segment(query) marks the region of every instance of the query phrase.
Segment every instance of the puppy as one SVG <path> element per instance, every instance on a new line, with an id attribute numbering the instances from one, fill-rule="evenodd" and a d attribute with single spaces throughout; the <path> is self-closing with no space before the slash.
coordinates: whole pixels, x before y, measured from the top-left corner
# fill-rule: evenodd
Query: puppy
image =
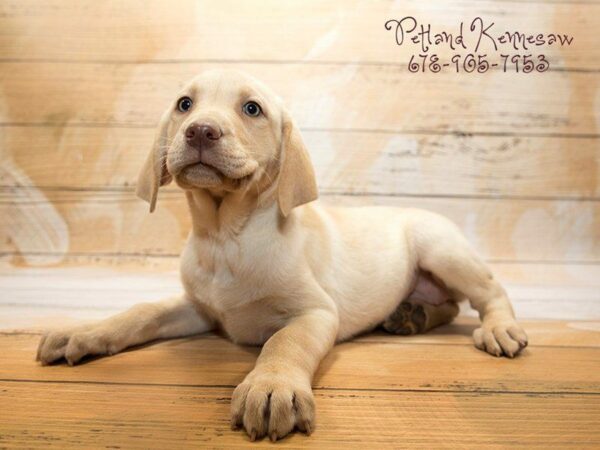
<path id="1" fill-rule="evenodd" d="M 317 187 L 311 162 L 298 130 L 281 101 L 265 85 L 242 73 L 210 70 L 191 81 L 162 116 L 153 147 L 138 178 L 137 194 L 155 209 L 159 187 L 173 180 L 185 190 L 193 225 L 181 257 L 182 297 L 158 303 L 137 305 L 130 310 L 95 324 L 46 334 L 39 344 L 37 359 L 46 365 L 63 358 L 72 366 L 86 355 L 115 354 L 123 349 L 155 339 L 180 337 L 220 328 L 236 343 L 264 346 L 254 368 L 233 392 L 231 410 L 232 427 L 243 426 L 252 440 L 268 435 L 274 442 L 296 428 L 310 434 L 315 425 L 315 408 L 311 387 L 312 375 L 333 344 L 381 325 L 389 331 L 400 334 L 423 332 L 452 320 L 459 311 L 456 302 L 466 298 L 479 313 L 482 324 L 473 334 L 475 346 L 493 355 L 513 357 L 528 344 L 526 334 L 516 322 L 507 294 L 456 227 L 440 215 L 420 210 L 383 207 L 342 208 L 326 207 L 317 202 Z"/>

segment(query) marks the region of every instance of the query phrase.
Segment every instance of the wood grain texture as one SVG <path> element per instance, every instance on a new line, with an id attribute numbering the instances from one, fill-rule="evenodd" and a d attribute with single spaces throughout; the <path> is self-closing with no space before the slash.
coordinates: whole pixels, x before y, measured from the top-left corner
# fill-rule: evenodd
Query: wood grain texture
<path id="1" fill-rule="evenodd" d="M 178 255 L 191 226 L 185 196 L 177 190 L 167 190 L 159 194 L 159 204 L 155 213 L 150 215 L 146 204 L 135 197 L 131 190 L 121 192 L 49 191 L 39 198 L 29 198 L 25 195 L 0 202 L 0 230 L 4 230 L 5 254 L 11 255 L 44 253 L 50 256 L 56 253 L 59 258 L 68 253 L 81 254 L 129 254 Z M 443 214 L 459 225 L 485 258 L 545 261 L 567 261 L 572 258 L 578 261 L 597 262 L 600 254 L 600 203 L 594 202 L 548 201 L 512 199 L 447 198 L 332 195 L 321 198 L 326 203 L 346 206 L 375 205 L 424 208 Z M 57 218 L 56 222 L 45 220 L 51 213 Z"/>
<path id="2" fill-rule="evenodd" d="M 282 95 L 302 129 L 313 157 L 324 198 L 347 204 L 387 204 L 424 206 L 450 216 L 488 260 L 597 263 L 600 247 L 598 210 L 600 162 L 598 84 L 599 57 L 595 31 L 599 25 L 598 2 L 439 1 L 427 3 L 411 0 L 397 4 L 381 1 L 348 3 L 337 0 L 304 4 L 250 1 L 243 4 L 181 1 L 174 7 L 159 1 L 114 3 L 6 0 L 0 3 L 0 130 L 0 255 L 4 263 L 22 265 L 102 261 L 127 262 L 176 256 L 190 224 L 181 198 L 167 191 L 158 214 L 149 217 L 131 195 L 140 161 L 145 157 L 157 118 L 185 81 L 203 69 L 223 66 L 252 72 Z M 383 22 L 411 14 L 437 31 L 454 29 L 478 15 L 495 24 L 495 30 L 571 34 L 576 43 L 568 48 L 544 47 L 552 68 L 544 74 L 490 72 L 486 74 L 411 74 L 405 66 L 414 49 L 397 46 Z M 440 50 L 440 57 L 451 56 L 449 50 Z"/>
<path id="3" fill-rule="evenodd" d="M 598 428 L 599 404 L 596 396 L 540 396 L 528 394 L 508 395 L 483 395 L 469 394 L 323 390 L 315 393 L 319 425 L 311 438 L 295 434 L 278 443 L 278 447 L 337 448 L 374 448 L 383 446 L 407 448 L 457 447 L 464 448 L 504 448 L 508 446 L 558 448 L 593 448 L 600 443 Z M 0 413 L 1 444 L 18 447 L 71 448 L 113 446 L 132 448 L 192 448 L 273 447 L 269 440 L 253 443 L 239 431 L 229 430 L 229 401 L 233 389 L 174 387 L 120 386 L 38 383 L 0 383 L 3 399 L 12 406 Z"/>
<path id="4" fill-rule="evenodd" d="M 323 363 L 314 383 L 318 420 L 317 430 L 310 438 L 295 433 L 277 445 L 329 448 L 420 447 L 503 448 L 510 447 L 593 448 L 600 445 L 600 386 L 597 368 L 600 356 L 598 332 L 578 330 L 559 323 L 536 322 L 537 337 L 521 357 L 515 360 L 495 359 L 474 349 L 463 335 L 470 325 L 448 326 L 431 335 L 403 338 L 378 333 L 336 347 Z M 62 365 L 41 368 L 31 358 L 39 336 L 23 334 L 4 334 L 0 336 L 0 350 L 9 364 L 0 364 L 0 444 L 7 447 L 53 447 L 57 448 L 115 446 L 131 448 L 243 447 L 250 444 L 243 433 L 229 430 L 229 402 L 234 387 L 252 366 L 258 349 L 239 347 L 213 335 L 162 342 L 72 368 Z M 545 341 L 543 337 L 561 337 L 562 343 Z M 254 445 L 270 445 L 266 440 Z"/>
<path id="5" fill-rule="evenodd" d="M 575 345 L 563 345 L 558 339 L 545 345 L 537 345 L 534 339 L 520 359 L 493 358 L 473 347 L 471 335 L 476 323 L 472 318 L 461 326 L 450 325 L 422 338 L 407 338 L 380 333 L 376 335 L 337 345 L 322 362 L 312 385 L 318 389 L 334 388 L 347 390 L 360 389 L 422 391 L 446 391 L 451 386 L 453 391 L 468 392 L 504 392 L 541 393 L 556 391 L 570 393 L 600 393 L 600 374 L 596 369 L 600 363 L 600 348 L 598 341 L 598 331 L 573 330 L 580 338 Z M 134 351 L 129 351 L 107 358 L 101 358 L 73 368 L 64 365 L 42 367 L 32 362 L 39 336 L 6 334 L 1 338 L 5 345 L 6 360 L 0 369 L 0 380 L 77 381 L 109 383 L 165 384 L 235 387 L 252 368 L 260 350 L 258 347 L 240 347 L 223 338 L 210 334 L 203 336 L 162 342 Z M 545 329 L 539 326 L 537 333 L 570 335 L 570 327 Z M 464 367 L 469 367 L 468 376 Z"/>
<path id="6" fill-rule="evenodd" d="M 451 72 L 412 74 L 402 67 L 348 65 L 341 67 L 329 64 L 315 66 L 280 63 L 263 64 L 236 62 L 227 67 L 252 73 L 282 96 L 299 126 L 304 128 L 378 130 L 390 132 L 449 133 L 468 133 L 599 137 L 595 119 L 598 109 L 595 99 L 599 77 L 593 72 L 498 73 L 492 72 L 477 75 Z M 110 125 L 152 127 L 186 82 L 202 71 L 224 65 L 220 63 L 129 64 L 31 63 L 0 62 L 3 79 L 4 111 L 0 110 L 0 120 L 4 123 L 103 126 Z"/>
<path id="7" fill-rule="evenodd" d="M 310 150 L 322 193 L 403 194 L 430 196 L 535 197 L 541 199 L 600 199 L 599 170 L 600 148 L 599 139 L 583 138 L 574 141 L 568 138 L 513 136 L 424 135 L 308 130 L 303 131 L 303 137 Z M 32 186 L 55 189 L 84 187 L 102 190 L 133 186 L 152 143 L 153 132 L 145 128 L 17 127 L 3 127 L 5 164 L 0 176 L 0 185 L 4 187 L 23 186 L 23 181 L 10 174 L 11 169 L 23 171 Z M 38 157 L 43 147 L 43 158 Z"/>
<path id="8" fill-rule="evenodd" d="M 551 47 L 544 49 L 558 68 L 599 70 L 600 52 L 595 31 L 600 25 L 600 5 L 594 1 L 557 0 L 547 1 L 515 1 L 491 0 L 459 2 L 444 0 L 429 2 L 410 0 L 394 3 L 382 0 L 349 3 L 342 0 L 311 1 L 282 3 L 276 0 L 257 2 L 179 0 L 166 6 L 161 0 L 145 0 L 143 9 L 136 1 L 99 4 L 90 0 L 80 1 L 60 1 L 4 0 L 0 28 L 6 31 L 0 36 L 0 58 L 22 60 L 101 61 L 129 62 L 134 61 L 184 61 L 204 59 L 227 62 L 233 60 L 290 61 L 309 63 L 328 61 L 370 63 L 405 63 L 408 59 L 408 50 L 396 46 L 391 32 L 384 29 L 385 21 L 411 15 L 432 24 L 432 28 L 456 31 L 461 21 L 468 25 L 477 15 L 493 22 L 498 32 L 506 31 L 567 33 L 575 36 L 574 45 L 566 49 Z"/>

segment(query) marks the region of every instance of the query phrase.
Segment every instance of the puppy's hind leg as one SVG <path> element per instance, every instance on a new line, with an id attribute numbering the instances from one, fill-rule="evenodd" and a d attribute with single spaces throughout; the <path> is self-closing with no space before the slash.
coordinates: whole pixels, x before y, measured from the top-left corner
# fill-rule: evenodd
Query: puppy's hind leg
<path id="1" fill-rule="evenodd" d="M 407 228 L 407 237 L 411 243 L 419 268 L 429 272 L 437 279 L 441 280 L 449 290 L 467 298 L 474 309 L 478 311 L 482 322 L 481 328 L 476 329 L 473 336 L 476 347 L 496 356 L 506 355 L 511 358 L 527 345 L 527 336 L 521 327 L 517 324 L 511 304 L 505 291 L 468 243 L 457 227 L 450 221 L 436 214 L 423 211 L 415 211 L 410 218 L 410 224 Z"/>
<path id="2" fill-rule="evenodd" d="M 419 333 L 424 333 L 434 328 L 451 322 L 457 315 L 459 311 L 459 307 L 455 302 L 450 300 L 445 302 L 440 305 L 434 305 L 414 300 L 409 298 L 401 302 L 397 308 L 385 321 L 382 326 L 387 331 L 394 334 L 403 335 L 411 335 Z"/>

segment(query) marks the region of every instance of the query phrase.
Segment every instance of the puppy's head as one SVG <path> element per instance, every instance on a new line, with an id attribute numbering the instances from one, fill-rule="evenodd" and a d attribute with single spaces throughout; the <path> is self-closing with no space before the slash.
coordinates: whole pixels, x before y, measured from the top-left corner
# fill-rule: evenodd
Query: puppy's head
<path id="1" fill-rule="evenodd" d="M 285 217 L 295 207 L 316 199 L 318 195 L 314 173 L 309 157 L 298 130 L 280 100 L 264 85 L 247 75 L 231 71 L 216 70 L 204 73 L 191 81 L 179 94 L 162 116 L 151 151 L 139 176 L 136 193 L 140 197 L 150 203 L 150 211 L 154 211 L 159 187 L 174 180 L 183 189 L 205 189 L 220 197 L 236 191 L 256 192 L 271 186 L 271 181 L 276 182 L 277 198 L 281 212 Z"/>

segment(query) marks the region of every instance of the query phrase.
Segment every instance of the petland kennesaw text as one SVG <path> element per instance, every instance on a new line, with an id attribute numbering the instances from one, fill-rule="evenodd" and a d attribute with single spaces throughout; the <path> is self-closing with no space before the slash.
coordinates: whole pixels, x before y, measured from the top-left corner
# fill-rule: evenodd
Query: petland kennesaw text
<path id="1" fill-rule="evenodd" d="M 480 17 L 476 17 L 471 23 L 466 33 L 464 29 L 464 25 L 462 21 L 456 34 L 443 30 L 433 34 L 430 24 L 420 24 L 413 16 L 406 16 L 400 20 L 390 19 L 385 24 L 386 31 L 395 29 L 395 37 L 397 45 L 403 45 L 408 38 L 414 44 L 420 44 L 422 52 L 428 52 L 430 47 L 446 44 L 453 50 L 460 48 L 474 52 L 478 52 L 481 47 L 487 44 L 493 45 L 494 50 L 498 52 L 499 46 L 508 45 L 517 51 L 530 49 L 535 47 L 556 45 L 569 46 L 573 43 L 573 36 L 553 33 L 547 34 L 527 34 L 516 31 L 510 32 L 496 33 L 494 29 L 494 21 L 488 24 Z"/>

